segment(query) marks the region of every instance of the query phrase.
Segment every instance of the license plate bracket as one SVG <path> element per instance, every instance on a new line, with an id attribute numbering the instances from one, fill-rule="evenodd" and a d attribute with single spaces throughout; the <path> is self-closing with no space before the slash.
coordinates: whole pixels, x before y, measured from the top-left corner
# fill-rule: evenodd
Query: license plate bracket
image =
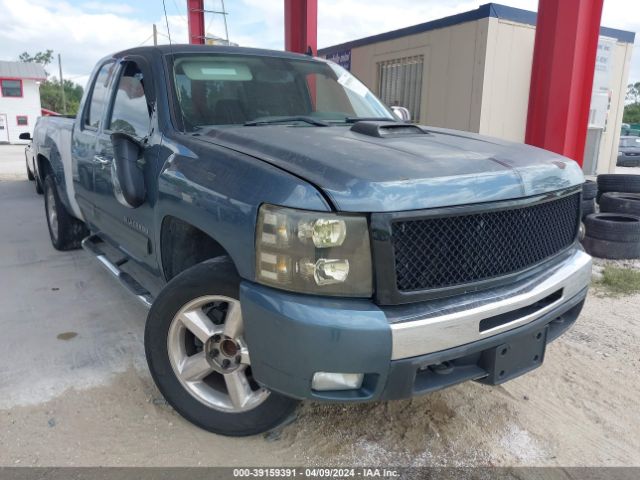
<path id="1" fill-rule="evenodd" d="M 517 377 L 538 367 L 543 363 L 546 349 L 547 325 L 542 328 L 519 336 L 500 345 L 484 351 L 481 356 L 480 365 L 489 374 L 479 381 L 486 384 L 497 385 Z"/>

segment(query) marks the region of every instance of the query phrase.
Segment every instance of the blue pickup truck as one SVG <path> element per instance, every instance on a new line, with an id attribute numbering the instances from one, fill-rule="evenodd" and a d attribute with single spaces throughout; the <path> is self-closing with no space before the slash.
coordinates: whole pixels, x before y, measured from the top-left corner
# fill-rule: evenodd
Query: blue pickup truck
<path id="1" fill-rule="evenodd" d="M 45 213 L 53 246 L 61 251 L 82 246 L 150 308 L 145 329 L 145 350 L 152 376 L 169 403 L 188 420 L 209 431 L 227 435 L 250 435 L 273 428 L 291 416 L 300 400 L 359 402 L 407 398 L 470 380 L 496 385 L 541 366 L 547 344 L 567 330 L 581 312 L 590 279 L 591 259 L 579 246 L 582 172 L 573 161 L 541 149 L 469 133 L 416 125 L 401 120 L 347 70 L 326 60 L 290 53 L 230 47 L 176 45 L 130 49 L 100 60 L 92 74 L 76 119 L 40 118 L 33 139 L 36 174 L 45 192 Z M 148 277 L 162 285 L 155 295 L 143 280 Z M 126 270 L 132 264 L 145 274 L 137 277 Z"/>

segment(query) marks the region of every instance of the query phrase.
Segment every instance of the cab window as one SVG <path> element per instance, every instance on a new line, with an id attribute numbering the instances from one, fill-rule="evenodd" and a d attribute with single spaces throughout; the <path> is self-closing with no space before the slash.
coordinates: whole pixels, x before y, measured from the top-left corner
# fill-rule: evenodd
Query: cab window
<path id="1" fill-rule="evenodd" d="M 83 125 L 93 129 L 98 129 L 104 110 L 107 97 L 106 96 L 110 79 L 114 69 L 114 62 L 108 62 L 101 67 L 94 82 L 87 108 L 85 109 Z"/>

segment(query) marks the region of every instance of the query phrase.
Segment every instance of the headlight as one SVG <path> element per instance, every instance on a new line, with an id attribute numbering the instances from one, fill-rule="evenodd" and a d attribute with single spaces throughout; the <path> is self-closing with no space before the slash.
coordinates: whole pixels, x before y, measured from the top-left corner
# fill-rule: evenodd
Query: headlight
<path id="1" fill-rule="evenodd" d="M 621 151 L 619 151 L 618 154 L 618 156 L 622 156 L 625 154 Z"/>
<path id="2" fill-rule="evenodd" d="M 290 291 L 323 295 L 333 295 L 367 297 L 372 295 L 372 271 L 368 227 L 366 217 L 359 215 L 346 215 L 298 210 L 265 204 L 260 208 L 256 232 L 256 276 L 258 282 Z"/>

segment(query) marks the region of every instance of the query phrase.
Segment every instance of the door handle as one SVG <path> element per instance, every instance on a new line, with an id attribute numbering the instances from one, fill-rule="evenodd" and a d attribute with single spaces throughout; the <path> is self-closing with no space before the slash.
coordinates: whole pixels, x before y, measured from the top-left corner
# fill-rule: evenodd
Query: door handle
<path id="1" fill-rule="evenodd" d="M 101 155 L 94 155 L 94 161 L 99 164 L 103 167 L 108 166 L 111 162 L 112 161 L 108 158 Z"/>

